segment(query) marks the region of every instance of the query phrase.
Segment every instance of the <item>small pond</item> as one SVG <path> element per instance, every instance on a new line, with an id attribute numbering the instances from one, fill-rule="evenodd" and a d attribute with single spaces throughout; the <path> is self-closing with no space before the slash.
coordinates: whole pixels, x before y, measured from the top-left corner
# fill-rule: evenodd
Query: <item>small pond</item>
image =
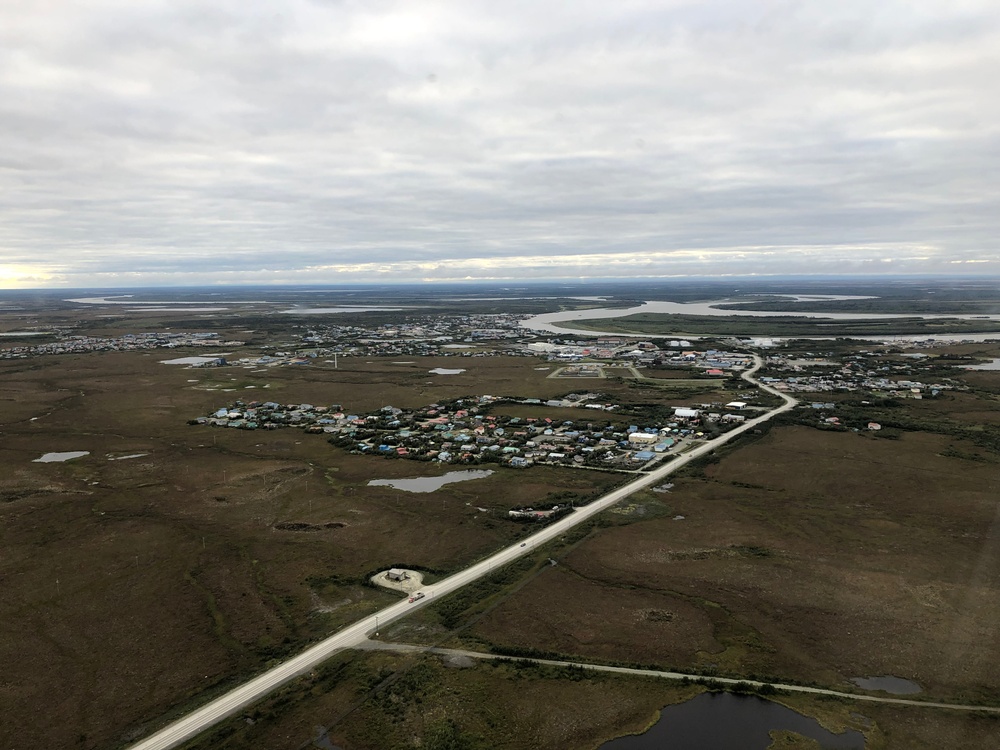
<path id="1" fill-rule="evenodd" d="M 603 744 L 600 750 L 765 750 L 771 743 L 770 730 L 789 730 L 816 740 L 824 750 L 864 750 L 864 736 L 853 729 L 838 735 L 827 731 L 816 720 L 799 714 L 779 704 L 753 696 L 739 696 L 728 693 L 704 693 L 684 703 L 665 707 L 658 721 L 643 734 L 617 738 Z"/>
<path id="2" fill-rule="evenodd" d="M 429 372 L 433 374 L 448 375 L 456 375 L 465 372 L 465 369 L 455 369 L 439 368 L 435 368 L 429 371 Z"/>
<path id="3" fill-rule="evenodd" d="M 442 476 L 432 477 L 421 477 L 405 479 L 384 479 L 370 480 L 367 486 L 386 486 L 405 491 L 419 493 L 429 493 L 437 490 L 447 484 L 488 477 L 494 473 L 492 470 L 466 470 L 450 472 Z"/>
<path id="4" fill-rule="evenodd" d="M 910 680 L 892 676 L 876 676 L 878 677 L 858 678 L 852 678 L 851 682 L 864 690 L 877 691 L 884 691 L 892 694 L 903 695 L 910 695 L 922 692 L 920 685 Z"/>
<path id="5" fill-rule="evenodd" d="M 37 459 L 34 459 L 33 462 L 41 462 L 45 463 L 52 462 L 62 462 L 78 458 L 89 455 L 89 451 L 71 451 L 69 452 L 53 452 L 47 453 Z"/>
<path id="6" fill-rule="evenodd" d="M 177 358 L 169 360 L 162 360 L 161 362 L 165 364 L 182 365 L 196 365 L 209 363 L 218 360 L 222 355 L 216 356 L 192 356 Z"/>

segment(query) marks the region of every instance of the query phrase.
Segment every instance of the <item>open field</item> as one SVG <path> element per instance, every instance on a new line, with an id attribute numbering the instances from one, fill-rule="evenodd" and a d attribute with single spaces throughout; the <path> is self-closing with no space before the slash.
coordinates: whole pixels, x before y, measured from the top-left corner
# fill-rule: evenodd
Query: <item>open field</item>
<path id="1" fill-rule="evenodd" d="M 344 748 L 419 747 L 429 750 L 464 748 L 471 750 L 533 750 L 540 748 L 575 750 L 595 748 L 611 737 L 640 732 L 657 720 L 660 708 L 686 700 L 705 689 L 698 685 L 539 665 L 521 661 L 473 661 L 460 657 L 368 651 L 342 655 L 184 747 L 188 750 L 234 750 L 247 747 L 340 747 Z M 942 747 L 992 748 L 1000 725 L 998 717 L 911 707 L 899 707 L 780 693 L 768 697 L 816 720 L 831 732 L 854 729 L 865 734 L 866 750 L 935 750 Z M 785 742 L 772 748 L 816 748 L 796 734 L 782 733 Z"/>
<path id="2" fill-rule="evenodd" d="M 519 663 L 457 661 L 429 655 L 401 655 L 385 652 L 358 652 L 335 657 L 315 674 L 291 684 L 247 713 L 231 720 L 183 747 L 189 750 L 232 750 L 250 747 L 309 747 L 318 737 L 344 748 L 422 748 L 429 750 L 505 748 L 511 750 L 578 750 L 597 746 L 600 741 L 622 733 L 640 731 L 653 721 L 660 707 L 694 696 L 700 688 Z"/>
<path id="3" fill-rule="evenodd" d="M 439 475 L 456 467 L 342 453 L 320 436 L 293 429 L 254 432 L 191 426 L 186 421 L 242 399 L 332 404 L 360 414 L 387 405 L 409 408 L 476 393 L 546 399 L 589 390 L 623 406 L 617 413 L 498 404 L 506 414 L 629 424 L 691 402 L 736 400 L 740 392 L 729 382 L 671 383 L 673 371 L 646 370 L 656 382 L 638 381 L 625 371 L 602 380 L 553 380 L 549 364 L 530 357 L 347 357 L 296 367 L 184 369 L 159 361 L 216 350 L 189 349 L 46 356 L 0 362 L 0 608 L 0 740 L 11 746 L 114 748 L 136 738 L 177 712 L 396 598 L 363 584 L 370 573 L 399 563 L 422 570 L 430 583 L 529 530 L 503 517 L 511 506 L 594 496 L 621 481 L 621 475 L 550 467 L 508 470 L 425 495 L 366 485 L 370 479 Z M 883 436 L 819 430 L 788 422 L 676 479 L 670 492 L 643 492 L 517 568 L 393 626 L 390 638 L 570 654 L 592 660 L 648 663 L 706 673 L 769 676 L 847 689 L 849 677 L 891 674 L 919 681 L 929 698 L 1000 703 L 997 639 L 1000 610 L 1000 536 L 995 503 L 1000 449 L 1000 373 L 947 370 L 972 389 L 932 399 L 862 407 L 858 393 L 829 395 L 845 412 L 886 422 Z M 237 716 L 210 747 L 300 747 L 323 725 L 344 749 L 464 743 L 472 747 L 579 747 L 647 725 L 658 707 L 698 689 L 627 678 L 595 678 L 506 664 L 448 668 L 437 658 L 382 654 L 344 655 L 250 711 L 254 725 Z M 314 318 L 277 315 L 265 307 L 235 314 L 131 313 L 56 305 L 43 316 L 33 310 L 5 318 L 4 327 L 19 331 L 43 321 L 109 335 L 181 323 L 249 342 L 231 356 L 256 352 L 263 343 L 293 347 Z M 996 721 L 939 712 L 865 706 L 871 748 L 994 746 Z M 848 723 L 856 705 L 782 696 L 806 713 Z M 928 348 L 933 355 L 998 357 L 995 343 Z M 65 463 L 34 463 L 44 452 L 89 450 L 90 454 Z M 383 695 L 362 701 L 383 677 L 401 674 Z M 550 309 L 563 303 L 524 301 L 523 309 Z M 826 349 L 859 346 L 840 341 L 802 345 Z M 466 370 L 458 375 L 432 375 L 435 367 Z"/>
<path id="4" fill-rule="evenodd" d="M 700 373 L 698 371 L 694 371 L 689 367 L 682 367 L 662 366 L 660 367 L 644 367 L 636 368 L 640 375 L 645 378 L 665 381 L 678 380 L 683 382 L 678 384 L 691 384 L 703 386 L 713 382 L 717 382 L 722 379 L 716 379 L 704 377 L 694 378 L 693 376 Z"/>
<path id="5" fill-rule="evenodd" d="M 0 363 L 0 497 L 3 599 L 0 608 L 0 658 L 7 667 L 0 688 L 0 739 L 22 746 L 109 748 L 137 735 L 167 712 L 245 675 L 393 599 L 363 584 L 366 574 L 401 562 L 442 575 L 519 536 L 525 528 L 503 517 L 510 506 L 532 504 L 551 495 L 587 497 L 620 481 L 615 474 L 542 467 L 523 472 L 498 468 L 490 478 L 449 485 L 430 496 L 366 485 L 369 479 L 443 474 L 448 468 L 413 462 L 343 454 L 319 436 L 293 429 L 251 432 L 190 426 L 185 421 L 239 398 L 275 398 L 285 402 L 338 403 L 361 410 L 392 404 L 413 405 L 505 387 L 541 396 L 563 394 L 526 358 L 462 359 L 469 376 L 434 376 L 425 370 L 457 361 L 447 357 L 404 366 L 376 360 L 342 360 L 339 366 L 249 372 L 235 368 L 189 369 L 159 363 L 190 352 L 177 350 L 37 357 Z M 80 450 L 91 454 L 65 463 L 34 463 L 45 452 Z M 247 381 L 258 388 L 225 391 L 231 384 Z"/>
<path id="6" fill-rule="evenodd" d="M 907 432 L 899 441 L 785 426 L 705 468 L 705 476 L 679 479 L 670 494 L 661 496 L 671 514 L 602 529 L 474 626 L 471 635 L 488 643 L 549 650 L 589 658 L 650 663 L 693 671 L 741 676 L 760 675 L 836 686 L 855 676 L 891 674 L 918 681 L 932 697 L 1000 703 L 995 643 L 1000 602 L 995 494 L 998 480 L 994 464 L 943 455 L 950 445 L 960 452 L 973 450 L 968 444 L 932 434 Z"/>

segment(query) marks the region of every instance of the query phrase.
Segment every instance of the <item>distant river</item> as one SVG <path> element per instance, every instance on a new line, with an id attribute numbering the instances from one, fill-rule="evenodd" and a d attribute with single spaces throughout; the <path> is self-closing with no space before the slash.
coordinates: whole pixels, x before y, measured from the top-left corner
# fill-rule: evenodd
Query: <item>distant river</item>
<path id="1" fill-rule="evenodd" d="M 559 334 L 573 333 L 650 339 L 650 334 L 629 334 L 611 331 L 576 330 L 558 324 L 581 320 L 610 319 L 642 313 L 670 314 L 721 317 L 737 316 L 748 317 L 797 317 L 827 320 L 858 320 L 916 318 L 933 319 L 947 318 L 1000 320 L 1000 315 L 949 315 L 910 313 L 902 314 L 791 312 L 721 309 L 719 305 L 753 302 L 746 298 L 693 303 L 681 303 L 662 301 L 647 301 L 636 307 L 620 309 L 600 308 L 539 314 L 521 322 L 521 326 L 530 330 Z M 889 338 L 916 340 L 929 339 L 983 340 L 1000 338 L 1000 333 L 983 334 L 921 334 L 909 336 L 894 336 Z M 770 295 L 789 297 L 797 301 L 857 299 L 860 297 L 828 295 Z M 885 340 L 887 336 L 873 337 L 853 336 L 875 340 Z M 798 336 L 794 338 L 823 338 Z M 683 338 L 700 338 L 687 335 Z"/>

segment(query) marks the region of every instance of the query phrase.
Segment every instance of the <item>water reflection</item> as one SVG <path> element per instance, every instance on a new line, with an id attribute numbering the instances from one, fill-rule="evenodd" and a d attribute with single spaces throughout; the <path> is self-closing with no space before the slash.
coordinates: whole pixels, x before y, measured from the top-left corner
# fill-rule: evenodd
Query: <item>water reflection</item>
<path id="1" fill-rule="evenodd" d="M 689 701 L 664 708 L 657 723 L 643 734 L 617 738 L 601 745 L 601 750 L 765 750 L 772 742 L 769 732 L 773 730 L 789 730 L 816 740 L 824 750 L 864 750 L 864 736 L 858 731 L 848 730 L 841 734 L 835 734 L 823 728 L 816 720 L 799 714 L 781 705 L 753 696 L 739 696 L 728 693 L 704 693 Z"/>
<path id="2" fill-rule="evenodd" d="M 89 455 L 89 451 L 70 451 L 66 452 L 53 452 L 47 453 L 39 458 L 33 460 L 33 462 L 41 462 L 45 463 L 54 462 L 63 462 Z"/>
<path id="3" fill-rule="evenodd" d="M 848 313 L 793 311 L 765 311 L 741 309 L 724 309 L 719 305 L 753 301 L 744 298 L 687 303 L 663 301 L 647 301 L 635 307 L 623 308 L 601 308 L 552 312 L 535 315 L 521 322 L 520 326 L 530 330 L 559 334 L 574 334 L 586 336 L 598 336 L 605 335 L 630 338 L 650 338 L 649 333 L 626 333 L 617 331 L 583 330 L 563 327 L 559 324 L 582 320 L 612 319 L 637 314 L 655 313 L 704 316 L 769 318 L 778 317 L 811 318 L 819 320 L 888 320 L 906 318 L 935 319 L 951 318 L 967 320 L 1000 320 L 998 315 L 907 313 Z M 887 340 L 961 340 L 980 341 L 1000 339 L 1000 332 L 986 333 L 949 333 L 868 336 L 852 335 L 854 339 L 882 341 Z M 790 337 L 824 341 L 828 337 L 808 336 Z M 697 340 L 702 337 L 683 334 L 685 338 Z M 804 299 L 803 295 L 779 295 Z M 822 297 L 813 294 L 813 299 Z"/>
<path id="4" fill-rule="evenodd" d="M 972 365 L 964 366 L 963 369 L 970 370 L 987 370 L 991 371 L 1000 370 L 1000 359 L 994 358 L 989 362 L 977 365 Z"/>
<path id="5" fill-rule="evenodd" d="M 405 479 L 384 479 L 370 480 L 367 486 L 388 486 L 401 490 L 418 493 L 427 493 L 436 491 L 446 484 L 487 477 L 494 473 L 492 470 L 467 470 L 450 472 L 442 476 L 432 477 L 421 477 Z"/>

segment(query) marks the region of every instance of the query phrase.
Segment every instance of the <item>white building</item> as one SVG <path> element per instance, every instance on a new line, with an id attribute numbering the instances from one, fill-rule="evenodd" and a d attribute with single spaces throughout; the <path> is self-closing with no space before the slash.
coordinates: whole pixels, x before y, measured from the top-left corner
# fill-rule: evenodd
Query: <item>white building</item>
<path id="1" fill-rule="evenodd" d="M 636 444 L 647 445 L 656 443 L 660 440 L 660 436 L 657 434 L 652 434 L 641 432 L 633 432 L 628 437 L 628 441 L 632 444 Z"/>

